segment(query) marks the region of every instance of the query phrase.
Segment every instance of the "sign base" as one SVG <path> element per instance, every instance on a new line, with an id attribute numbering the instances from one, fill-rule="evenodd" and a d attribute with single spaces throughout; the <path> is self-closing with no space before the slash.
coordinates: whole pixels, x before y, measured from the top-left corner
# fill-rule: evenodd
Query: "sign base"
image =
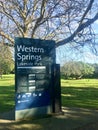
<path id="1" fill-rule="evenodd" d="M 46 113 L 49 114 L 51 114 L 51 110 L 50 106 L 45 106 L 47 107 L 43 106 L 45 107 L 34 108 L 30 109 L 20 110 L 15 112 L 15 120 L 27 119 L 36 117 L 40 117 L 46 115 Z"/>

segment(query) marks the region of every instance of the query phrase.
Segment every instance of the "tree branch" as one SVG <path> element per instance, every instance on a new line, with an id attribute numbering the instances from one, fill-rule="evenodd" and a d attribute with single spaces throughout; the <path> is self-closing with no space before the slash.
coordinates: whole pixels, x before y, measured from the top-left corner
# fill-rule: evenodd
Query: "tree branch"
<path id="1" fill-rule="evenodd" d="M 39 24 L 43 18 L 44 16 L 45 11 L 45 7 L 47 0 L 43 0 L 42 3 L 41 7 L 40 16 L 37 20 L 35 24 L 34 29 L 33 29 L 31 37 L 33 37 L 34 34 L 36 30 L 39 25 Z"/>
<path id="2" fill-rule="evenodd" d="M 86 10 L 83 15 L 80 21 L 80 23 L 81 25 L 85 17 L 91 8 L 93 4 L 94 0 L 90 0 L 90 1 L 89 5 L 88 5 Z M 79 26 L 80 26 L 80 25 L 79 24 Z"/>
<path id="3" fill-rule="evenodd" d="M 12 43 L 14 44 L 14 40 L 10 37 L 8 37 L 10 36 L 4 33 L 4 32 L 0 30 L 0 35 L 6 38 Z"/>
<path id="4" fill-rule="evenodd" d="M 56 47 L 61 46 L 68 43 L 73 40 L 76 35 L 85 28 L 92 24 L 93 23 L 98 19 L 98 13 L 91 19 L 90 19 L 87 21 L 83 23 L 83 21 L 85 17 L 91 8 L 94 1 L 95 0 L 91 0 L 87 8 L 82 17 L 80 21 L 80 23 L 78 27 L 74 32 L 72 35 L 65 39 L 56 43 Z"/>
<path id="5" fill-rule="evenodd" d="M 6 10 L 3 4 L 1 5 L 3 6 L 1 6 L 3 10 L 1 11 L 0 12 L 2 13 L 7 17 L 14 22 L 20 32 L 23 34 L 23 31 L 20 25 L 14 18 L 15 17 L 11 17 L 13 16 L 9 14 Z"/>

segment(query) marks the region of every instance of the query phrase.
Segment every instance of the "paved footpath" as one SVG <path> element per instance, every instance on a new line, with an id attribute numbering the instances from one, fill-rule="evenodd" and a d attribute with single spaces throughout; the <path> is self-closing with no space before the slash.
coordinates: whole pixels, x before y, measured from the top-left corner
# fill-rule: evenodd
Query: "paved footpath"
<path id="1" fill-rule="evenodd" d="M 31 124 L 32 130 L 35 124 L 35 128 L 34 130 L 40 130 L 40 128 L 39 123 L 42 126 L 40 127 L 44 129 L 42 130 L 49 130 L 47 129 L 56 130 L 62 130 L 60 129 L 65 130 L 98 130 L 98 110 L 94 110 L 81 108 L 76 108 L 62 107 L 63 114 L 59 115 L 56 115 L 51 118 L 46 118 L 45 120 L 45 118 L 41 120 L 42 119 L 39 119 L 33 122 L 33 120 Z M 24 126 L 23 128 L 20 128 L 22 126 L 20 126 L 19 129 L 17 124 L 20 122 L 17 123 L 14 119 L 14 110 L 12 111 L 5 113 L 0 114 L 0 130 L 12 130 L 13 129 L 18 130 L 22 130 L 24 127 L 24 129 L 30 130 L 30 129 L 26 127 L 28 126 Z M 26 120 L 25 122 L 22 123 L 26 124 Z M 37 124 L 38 122 L 39 124 Z M 37 125 L 37 129 L 36 127 Z M 38 128 L 39 125 L 39 129 Z M 45 122 L 42 122 L 43 121 Z"/>

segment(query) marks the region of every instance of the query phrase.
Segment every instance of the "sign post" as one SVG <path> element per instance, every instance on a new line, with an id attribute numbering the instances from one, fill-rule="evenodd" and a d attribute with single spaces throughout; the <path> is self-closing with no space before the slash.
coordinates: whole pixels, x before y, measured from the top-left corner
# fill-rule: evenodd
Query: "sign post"
<path id="1" fill-rule="evenodd" d="M 52 109 L 51 104 L 52 106 L 51 91 L 51 68 L 52 64 L 55 64 L 55 42 L 50 40 L 43 40 L 27 38 L 16 38 L 15 41 L 15 118 L 16 120 L 21 119 L 25 119 L 29 117 L 29 118 L 35 116 L 50 114 L 52 111 Z"/>

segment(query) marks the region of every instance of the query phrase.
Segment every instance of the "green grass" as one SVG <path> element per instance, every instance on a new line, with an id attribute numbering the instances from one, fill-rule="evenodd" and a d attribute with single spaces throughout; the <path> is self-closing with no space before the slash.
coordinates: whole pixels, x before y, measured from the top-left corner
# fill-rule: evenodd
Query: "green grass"
<path id="1" fill-rule="evenodd" d="M 15 91 L 14 86 L 14 75 L 3 75 L 3 76 L 2 80 L 0 77 L 0 112 L 3 112 L 8 111 L 14 108 L 14 103 L 15 105 L 14 100 L 14 89 Z"/>
<path id="2" fill-rule="evenodd" d="M 62 88 L 61 86 L 62 103 L 62 106 L 69 107 L 76 107 L 87 108 L 98 109 L 98 80 L 96 79 L 88 79 L 72 80 L 63 80 L 62 78 L 61 83 Z M 15 104 L 14 100 L 15 98 L 14 76 L 15 75 L 3 75 L 3 77 L 4 78 L 0 79 L 0 112 L 3 112 L 8 111 L 14 108 Z"/>
<path id="3" fill-rule="evenodd" d="M 68 107 L 78 107 L 85 108 L 98 109 L 98 79 L 82 79 L 78 80 L 61 80 L 61 84 L 62 88 L 61 87 L 62 99 L 62 105 Z"/>

